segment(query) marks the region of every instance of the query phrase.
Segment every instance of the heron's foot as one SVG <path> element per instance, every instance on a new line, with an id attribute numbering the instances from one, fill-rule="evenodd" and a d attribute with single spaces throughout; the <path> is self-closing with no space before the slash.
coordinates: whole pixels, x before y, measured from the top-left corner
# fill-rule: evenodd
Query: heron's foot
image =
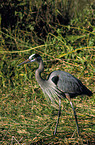
<path id="1" fill-rule="evenodd" d="M 55 127 L 54 136 L 56 134 L 57 130 Z"/>
<path id="2" fill-rule="evenodd" d="M 78 130 L 77 134 L 78 132 L 78 137 L 80 137 L 80 132 Z"/>
<path id="3" fill-rule="evenodd" d="M 71 137 L 72 138 L 73 138 L 75 134 L 77 129 L 76 128 Z M 79 138 L 80 134 L 79 136 L 79 130 L 77 132 Z"/>

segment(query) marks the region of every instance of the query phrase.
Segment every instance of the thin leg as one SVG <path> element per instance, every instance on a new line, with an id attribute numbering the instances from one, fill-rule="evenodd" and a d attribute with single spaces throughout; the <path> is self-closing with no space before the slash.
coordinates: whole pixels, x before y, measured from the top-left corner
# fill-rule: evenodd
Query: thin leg
<path id="1" fill-rule="evenodd" d="M 55 132 L 54 130 L 54 135 L 55 135 L 57 131 L 57 127 L 59 122 L 59 120 L 61 113 L 61 99 L 59 99 L 59 105 L 58 118 L 56 123 Z"/>
<path id="2" fill-rule="evenodd" d="M 78 135 L 79 135 L 79 130 L 77 118 L 76 112 L 71 101 L 69 94 L 66 93 L 66 95 L 65 93 L 66 97 L 70 102 L 71 106 L 73 110 L 76 123 Z"/>
<path id="3" fill-rule="evenodd" d="M 71 101 L 70 102 L 71 106 L 73 110 L 76 123 L 77 127 L 77 131 L 79 135 L 79 129 L 78 125 L 77 116 L 75 110 Z"/>

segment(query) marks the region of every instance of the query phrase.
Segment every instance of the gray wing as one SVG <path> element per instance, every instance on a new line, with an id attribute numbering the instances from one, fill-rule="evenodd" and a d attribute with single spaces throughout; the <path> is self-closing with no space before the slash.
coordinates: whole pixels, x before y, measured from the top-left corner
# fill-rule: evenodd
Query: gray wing
<path id="1" fill-rule="evenodd" d="M 74 97 L 83 93 L 83 90 L 84 86 L 81 81 L 76 78 L 70 74 L 66 72 L 58 70 L 59 71 L 56 71 L 52 72 L 49 76 L 49 80 L 53 81 L 55 83 L 59 90 L 64 91 L 62 92 L 67 93 L 72 97 Z"/>

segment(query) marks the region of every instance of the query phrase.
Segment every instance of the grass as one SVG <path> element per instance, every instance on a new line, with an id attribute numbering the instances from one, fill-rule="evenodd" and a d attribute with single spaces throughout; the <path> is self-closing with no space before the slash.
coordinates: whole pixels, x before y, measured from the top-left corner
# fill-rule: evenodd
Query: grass
<path id="1" fill-rule="evenodd" d="M 1 61 L 0 82 L 1 86 L 0 95 L 1 93 L 0 102 L 0 127 L 1 125 L 0 134 L 0 143 L 3 144 L 62 144 L 66 145 L 70 144 L 74 145 L 81 144 L 89 144 L 94 145 L 95 141 L 95 128 L 94 124 L 95 120 L 95 115 L 94 113 L 95 109 L 94 102 L 95 94 L 91 97 L 83 96 L 79 96 L 73 99 L 72 101 L 75 107 L 77 113 L 79 125 L 80 133 L 80 137 L 78 137 L 76 129 L 76 125 L 74 119 L 73 113 L 69 102 L 65 99 L 62 100 L 62 113 L 59 124 L 58 128 L 58 132 L 56 136 L 53 136 L 53 132 L 55 127 L 58 111 L 58 108 L 55 108 L 47 102 L 40 88 L 35 79 L 35 71 L 37 67 L 38 67 L 36 63 L 26 65 L 19 67 L 17 67 L 18 64 L 29 57 L 33 53 L 39 53 L 43 58 L 45 66 L 45 72 L 41 75 L 45 78 L 51 72 L 58 69 L 63 70 L 72 74 L 81 80 L 88 88 L 94 92 L 94 50 L 95 46 L 94 45 L 95 35 L 94 31 L 89 32 L 85 32 L 81 30 L 81 34 L 85 37 L 75 37 L 75 31 L 72 38 L 72 41 L 69 35 L 64 38 L 60 30 L 56 30 L 57 36 L 49 34 L 45 43 L 41 46 L 32 46 L 31 44 L 25 43 L 20 39 L 15 39 L 14 35 L 13 38 L 18 42 L 16 42 L 18 50 L 7 51 L 6 46 L 3 40 L 1 44 L 2 48 L 1 53 L 1 57 L 0 55 Z M 22 49 L 21 44 L 25 47 Z M 75 30 L 77 28 L 70 28 Z M 10 46 L 12 45 L 10 42 Z"/>
<path id="2" fill-rule="evenodd" d="M 78 118 L 81 135 L 79 138 L 77 137 L 76 126 L 73 115 L 72 110 L 67 100 L 63 100 L 62 105 L 62 114 L 60 118 L 60 122 L 58 128 L 58 134 L 54 138 L 53 133 L 57 117 L 58 110 L 53 108 L 53 107 L 48 105 L 48 104 L 44 99 L 44 97 L 39 98 L 35 98 L 35 96 L 31 97 L 31 99 L 30 100 L 29 95 L 26 96 L 22 95 L 24 96 L 19 95 L 19 92 L 13 95 L 11 92 L 8 92 L 7 95 L 3 95 L 2 98 L 2 103 L 1 107 L 2 111 L 1 120 L 0 125 L 1 123 L 1 139 L 2 139 L 1 143 L 3 144 L 3 143 L 7 144 L 11 142 L 16 144 L 17 139 L 19 143 L 24 143 L 28 144 L 35 143 L 41 144 L 42 143 L 62 143 L 66 144 L 70 143 L 74 144 L 78 143 L 82 144 L 82 142 L 85 143 L 90 142 L 94 145 L 94 130 L 95 132 L 94 123 L 94 105 L 93 98 L 82 97 L 78 97 L 75 99 L 73 99 L 73 102 L 76 107 L 77 114 Z M 12 140 L 13 135 L 16 139 L 16 140 Z M 39 89 L 39 94 L 41 93 Z M 22 139 L 20 142 L 18 140 Z M 30 91 L 29 93 L 32 95 Z"/>

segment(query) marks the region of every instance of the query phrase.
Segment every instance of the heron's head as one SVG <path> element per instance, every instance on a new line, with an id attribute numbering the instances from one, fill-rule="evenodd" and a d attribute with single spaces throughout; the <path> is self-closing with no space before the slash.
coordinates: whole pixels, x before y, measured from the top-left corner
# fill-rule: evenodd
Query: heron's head
<path id="1" fill-rule="evenodd" d="M 29 56 L 29 58 L 23 62 L 18 65 L 19 66 L 23 64 L 30 63 L 36 61 L 39 63 L 42 59 L 40 55 L 38 54 L 31 54 L 33 55 Z"/>

